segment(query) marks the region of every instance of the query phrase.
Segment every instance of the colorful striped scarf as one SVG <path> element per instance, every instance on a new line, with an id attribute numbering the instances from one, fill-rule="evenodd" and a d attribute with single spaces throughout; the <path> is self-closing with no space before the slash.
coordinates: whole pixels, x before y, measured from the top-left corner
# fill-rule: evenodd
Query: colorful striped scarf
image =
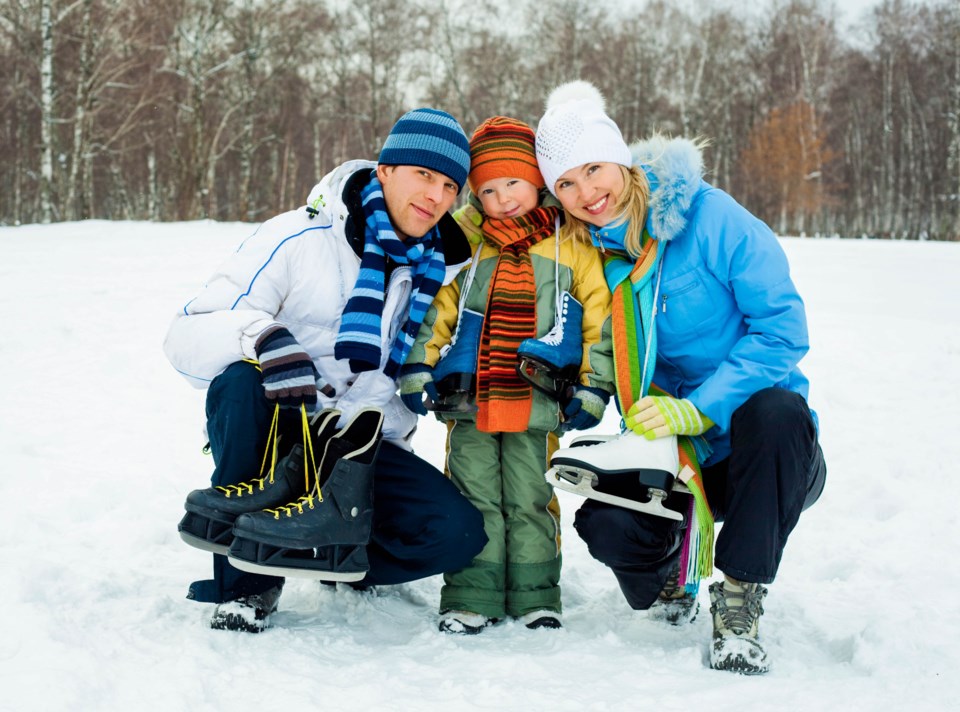
<path id="1" fill-rule="evenodd" d="M 656 300 L 663 256 L 659 243 L 644 229 L 641 253 L 634 264 L 617 255 L 608 255 L 604 263 L 604 273 L 613 296 L 612 317 L 614 359 L 617 393 L 622 413 L 626 413 L 635 402 L 645 395 L 673 396 L 651 383 L 656 362 L 657 342 L 655 323 Z M 681 468 L 680 477 L 692 494 L 687 514 L 687 525 L 680 557 L 680 583 L 692 594 L 698 590 L 700 580 L 712 574 L 714 523 L 703 485 L 700 463 L 710 456 L 711 448 L 704 437 L 678 436 L 677 441 Z"/>
<path id="2" fill-rule="evenodd" d="M 385 293 L 385 272 L 388 258 L 399 264 L 412 266 L 412 290 L 407 320 L 397 335 L 384 370 L 387 377 L 396 378 L 416 337 L 425 314 L 442 284 L 445 272 L 445 262 L 439 230 L 436 226 L 421 238 L 408 237 L 404 242 L 398 238 L 389 219 L 380 182 L 372 171 L 371 180 L 361 193 L 363 210 L 366 217 L 365 243 L 358 277 L 344 310 L 333 353 L 337 359 L 348 359 L 353 372 L 369 371 L 379 368 L 382 356 L 381 345 L 382 322 Z"/>
<path id="3" fill-rule="evenodd" d="M 525 338 L 536 338 L 536 287 L 529 248 L 552 234 L 559 209 L 555 207 L 539 207 L 522 216 L 504 220 L 486 219 L 482 225 L 484 241 L 499 250 L 499 257 L 490 282 L 478 360 L 477 385 L 477 429 L 482 432 L 523 432 L 527 429 L 532 407 L 532 387 L 516 373 L 518 347 Z"/>

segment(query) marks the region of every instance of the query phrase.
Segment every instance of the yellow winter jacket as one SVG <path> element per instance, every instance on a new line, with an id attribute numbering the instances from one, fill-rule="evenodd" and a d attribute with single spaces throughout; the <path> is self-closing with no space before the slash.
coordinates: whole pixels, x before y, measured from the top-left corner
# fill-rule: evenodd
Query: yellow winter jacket
<path id="1" fill-rule="evenodd" d="M 575 241 L 561 228 L 559 250 L 559 271 L 556 267 L 557 237 L 551 236 L 531 247 L 530 254 L 536 285 L 536 337 L 542 337 L 553 328 L 556 317 L 557 289 L 568 292 L 583 305 L 582 343 L 583 351 L 579 383 L 613 393 L 614 375 L 611 330 L 611 297 L 598 251 L 592 246 Z M 470 268 L 465 268 L 451 283 L 441 288 L 426 315 L 406 363 L 435 367 L 440 357 L 440 349 L 449 343 L 457 325 L 460 296 Z M 464 308 L 485 314 L 490 282 L 499 256 L 498 251 L 480 239 L 482 214 L 469 204 L 454 215 L 472 243 L 474 260 L 480 260 L 464 304 Z M 550 431 L 558 429 L 560 412 L 557 403 L 535 389 L 528 429 Z M 444 413 L 441 419 L 474 418 L 474 414 Z"/>

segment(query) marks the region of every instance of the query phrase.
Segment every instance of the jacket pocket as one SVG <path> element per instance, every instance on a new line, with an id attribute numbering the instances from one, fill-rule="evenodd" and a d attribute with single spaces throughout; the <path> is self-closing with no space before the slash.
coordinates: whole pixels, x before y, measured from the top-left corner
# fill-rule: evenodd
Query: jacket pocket
<path id="1" fill-rule="evenodd" d="M 688 333 L 695 330 L 716 314 L 717 306 L 712 299 L 706 285 L 700 275 L 694 272 L 673 279 L 662 286 L 657 307 L 659 311 L 658 317 L 669 332 L 679 334 Z"/>

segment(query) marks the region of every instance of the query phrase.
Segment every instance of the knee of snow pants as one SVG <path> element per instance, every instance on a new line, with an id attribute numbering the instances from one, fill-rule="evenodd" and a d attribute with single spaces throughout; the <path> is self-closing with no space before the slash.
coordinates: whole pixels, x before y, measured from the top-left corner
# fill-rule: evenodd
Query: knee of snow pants
<path id="1" fill-rule="evenodd" d="M 574 526 L 581 538 L 585 541 L 592 556 L 612 569 L 628 603 L 633 609 L 646 610 L 656 599 L 677 560 L 683 536 L 683 524 L 674 520 L 643 513 L 588 499 L 576 513 Z"/>
<path id="2" fill-rule="evenodd" d="M 397 584 L 464 568 L 483 548 L 487 541 L 481 514 L 439 470 L 413 453 L 383 441 L 375 467 L 374 484 L 374 511 L 371 541 L 367 548 L 371 568 L 363 581 L 364 585 Z"/>

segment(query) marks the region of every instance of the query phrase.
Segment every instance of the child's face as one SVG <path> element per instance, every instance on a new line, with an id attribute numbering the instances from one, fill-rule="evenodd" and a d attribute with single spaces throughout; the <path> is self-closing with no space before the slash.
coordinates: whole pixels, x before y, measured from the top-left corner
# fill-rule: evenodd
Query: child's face
<path id="1" fill-rule="evenodd" d="M 495 219 L 515 218 L 523 215 L 537 207 L 539 200 L 539 192 L 536 186 L 525 179 L 504 177 L 492 179 L 485 182 L 478 187 L 477 194 L 486 216 Z"/>

